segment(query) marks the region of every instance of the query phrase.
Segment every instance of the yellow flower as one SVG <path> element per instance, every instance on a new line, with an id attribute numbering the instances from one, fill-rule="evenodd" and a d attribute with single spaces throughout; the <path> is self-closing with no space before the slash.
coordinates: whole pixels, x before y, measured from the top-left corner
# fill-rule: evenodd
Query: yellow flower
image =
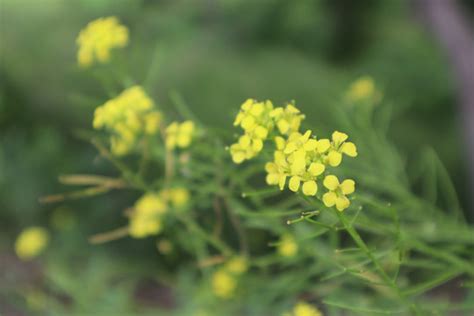
<path id="1" fill-rule="evenodd" d="M 177 208 L 181 208 L 186 205 L 189 201 L 189 192 L 186 188 L 178 187 L 176 188 L 172 188 L 160 191 L 160 196 L 166 201 L 170 201 L 173 207 Z"/>
<path id="2" fill-rule="evenodd" d="M 326 158 L 329 165 L 334 167 L 339 166 L 342 160 L 342 154 L 352 157 L 356 157 L 358 155 L 357 150 L 355 144 L 351 142 L 347 142 L 348 136 L 347 134 L 341 132 L 335 131 L 332 135 L 332 140 L 329 151 Z"/>
<path id="3" fill-rule="evenodd" d="M 285 183 L 287 175 L 288 174 L 284 171 L 288 169 L 286 161 L 282 162 L 279 164 L 273 162 L 269 162 L 265 165 L 265 169 L 267 172 L 266 180 L 267 184 L 272 185 L 279 185 L 280 189 L 283 190 Z"/>
<path id="4" fill-rule="evenodd" d="M 224 268 L 229 272 L 234 274 L 239 275 L 247 271 L 248 267 L 248 263 L 246 258 L 241 256 L 239 256 L 233 258 L 226 263 Z"/>
<path id="5" fill-rule="evenodd" d="M 289 185 L 289 189 L 296 192 L 302 187 L 303 194 L 310 196 L 316 195 L 318 188 L 316 180 L 325 170 L 322 153 L 329 148 L 329 144 L 311 137 L 311 131 L 308 130 L 303 134 L 296 132 L 291 134 L 286 141 L 281 137 L 276 137 L 275 140 L 277 149 L 274 155 L 274 162 L 267 163 L 266 167 L 267 175 L 266 181 L 270 185 L 279 185 L 281 190 L 284 188 L 286 177 L 290 175 Z"/>
<path id="6" fill-rule="evenodd" d="M 215 296 L 225 299 L 230 299 L 235 293 L 237 285 L 236 279 L 229 273 L 224 270 L 218 270 L 213 274 L 212 279 L 212 289 Z"/>
<path id="7" fill-rule="evenodd" d="M 236 126 L 240 126 L 244 131 L 244 135 L 240 136 L 238 142 L 230 146 L 230 152 L 233 162 L 239 164 L 246 160 L 253 158 L 262 150 L 264 142 L 273 128 L 274 123 L 269 113 L 273 110 L 273 105 L 270 101 L 260 102 L 252 99 L 248 99 L 243 103 L 239 112 L 236 117 L 234 124 Z"/>
<path id="8" fill-rule="evenodd" d="M 29 227 L 21 232 L 17 239 L 15 243 L 15 251 L 18 257 L 23 260 L 29 260 L 35 257 L 41 253 L 44 249 L 48 243 L 49 239 L 49 235 L 46 229 L 39 227 Z"/>
<path id="9" fill-rule="evenodd" d="M 250 159 L 254 157 L 262 150 L 263 146 L 263 140 L 259 138 L 251 138 L 251 135 L 245 134 L 240 137 L 238 142 L 231 145 L 230 150 L 231 156 L 234 162 L 238 164 L 246 160 Z"/>
<path id="10" fill-rule="evenodd" d="M 288 104 L 285 108 L 280 107 L 276 108 L 270 112 L 270 116 L 274 119 L 276 125 L 280 133 L 284 135 L 289 135 L 294 132 L 298 132 L 301 122 L 305 117 L 303 114 L 300 114 L 300 110 L 295 107 L 294 104 Z"/>
<path id="11" fill-rule="evenodd" d="M 142 215 L 132 215 L 129 226 L 129 234 L 134 238 L 144 238 L 150 235 L 156 235 L 161 231 L 162 227 L 162 223 L 160 217 L 154 217 Z"/>
<path id="12" fill-rule="evenodd" d="M 294 316 L 322 316 L 322 313 L 315 307 L 305 302 L 301 301 L 295 305 L 295 306 L 292 313 L 289 315 Z"/>
<path id="13" fill-rule="evenodd" d="M 286 257 L 291 257 L 295 256 L 298 250 L 298 245 L 291 234 L 285 234 L 283 235 L 282 235 L 278 245 L 278 252 L 281 256 Z"/>
<path id="14" fill-rule="evenodd" d="M 153 102 L 145 92 L 141 86 L 132 86 L 124 91 L 119 95 L 100 106 L 95 110 L 93 124 L 94 129 L 105 129 L 112 133 L 111 140 L 111 150 L 116 155 L 124 155 L 130 152 L 134 148 L 137 138 L 142 134 L 154 134 L 158 131 L 162 117 L 161 113 L 155 110 Z"/>
<path id="15" fill-rule="evenodd" d="M 156 134 L 160 126 L 162 119 L 162 114 L 157 111 L 156 111 L 148 113 L 144 118 L 145 129 L 144 127 L 144 129 L 147 134 L 151 135 Z"/>
<path id="16" fill-rule="evenodd" d="M 174 122 L 169 125 L 166 129 L 166 147 L 170 149 L 174 149 L 176 147 L 185 148 L 189 146 L 192 140 L 193 134 L 194 134 L 195 126 L 193 122 L 188 120 L 182 123 Z"/>
<path id="17" fill-rule="evenodd" d="M 376 94 L 375 84 L 372 78 L 368 76 L 363 76 L 358 79 L 350 85 L 347 94 L 347 99 L 352 102 L 358 102 L 362 100 L 366 100 L 374 97 Z"/>
<path id="18" fill-rule="evenodd" d="M 329 175 L 325 177 L 323 184 L 330 191 L 323 195 L 323 202 L 327 207 L 331 207 L 335 205 L 338 210 L 342 211 L 347 208 L 350 204 L 350 200 L 345 196 L 355 192 L 355 184 L 354 180 L 347 179 L 340 183 L 337 177 L 333 175 Z"/>
<path id="19" fill-rule="evenodd" d="M 109 61 L 110 57 L 110 51 L 114 48 L 118 48 L 125 47 L 128 42 L 128 29 L 120 23 L 116 17 L 107 17 L 105 18 L 100 18 L 91 22 L 82 30 L 80 32 L 76 41 L 79 48 L 77 56 L 79 65 L 83 67 L 88 67 L 96 61 L 103 63 Z"/>
<path id="20" fill-rule="evenodd" d="M 153 193 L 147 193 L 138 200 L 135 204 L 133 212 L 130 217 L 129 232 L 132 237 L 137 238 L 143 238 L 152 235 L 158 234 L 162 228 L 162 222 L 161 217 L 167 210 L 167 206 L 159 194 Z"/>
<path id="21" fill-rule="evenodd" d="M 166 212 L 167 208 L 166 204 L 158 194 L 152 193 L 148 193 L 143 196 L 136 202 L 134 207 L 135 211 L 141 214 L 162 214 Z"/>

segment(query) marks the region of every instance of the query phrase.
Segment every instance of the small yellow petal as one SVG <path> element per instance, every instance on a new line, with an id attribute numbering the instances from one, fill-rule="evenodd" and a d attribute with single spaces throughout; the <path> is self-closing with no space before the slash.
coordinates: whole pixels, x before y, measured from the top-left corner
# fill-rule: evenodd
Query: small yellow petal
<path id="1" fill-rule="evenodd" d="M 329 139 L 320 139 L 319 141 L 318 139 L 318 144 L 317 149 L 319 153 L 323 153 L 327 151 L 328 150 L 330 146 L 330 142 Z"/>
<path id="2" fill-rule="evenodd" d="M 295 151 L 298 147 L 296 143 L 294 142 L 289 142 L 286 146 L 284 150 L 285 155 L 286 154 L 290 154 Z"/>
<path id="3" fill-rule="evenodd" d="M 311 180 L 312 181 L 307 181 L 303 183 L 302 190 L 305 195 L 312 196 L 316 195 L 317 189 L 318 189 L 317 184 L 315 181 Z"/>
<path id="4" fill-rule="evenodd" d="M 332 191 L 336 190 L 337 189 L 339 185 L 339 181 L 336 176 L 332 175 L 327 175 L 329 176 L 326 176 L 323 182 L 323 185 L 328 189 Z"/>
<path id="5" fill-rule="evenodd" d="M 286 134 L 288 131 L 290 127 L 289 123 L 286 120 L 282 119 L 277 121 L 277 126 L 281 134 Z"/>
<path id="6" fill-rule="evenodd" d="M 278 183 L 280 190 L 283 190 L 286 182 L 286 175 L 280 175 L 279 178 L 279 183 Z"/>
<path id="7" fill-rule="evenodd" d="M 341 147 L 341 151 L 345 154 L 351 157 L 356 157 L 357 155 L 357 149 L 354 143 L 350 142 L 345 142 Z"/>
<path id="8" fill-rule="evenodd" d="M 323 204 L 324 202 L 325 206 L 330 207 L 334 206 L 336 204 L 337 196 L 334 192 L 328 192 L 323 195 Z"/>
<path id="9" fill-rule="evenodd" d="M 347 195 L 353 193 L 355 190 L 355 181 L 350 179 L 347 179 L 343 181 L 340 186 L 343 193 L 343 194 Z"/>
<path id="10" fill-rule="evenodd" d="M 284 138 L 278 136 L 276 137 L 275 138 L 275 143 L 278 150 L 283 150 L 285 147 L 286 142 L 285 142 Z"/>
<path id="11" fill-rule="evenodd" d="M 191 134 L 194 132 L 195 127 L 194 122 L 188 120 L 184 122 L 180 125 L 180 130 L 182 133 Z"/>
<path id="12" fill-rule="evenodd" d="M 255 119 L 251 116 L 246 116 L 242 121 L 242 128 L 244 128 L 244 130 L 249 130 L 253 128 L 254 128 L 255 124 Z"/>
<path id="13" fill-rule="evenodd" d="M 312 132 L 311 130 L 307 130 L 304 135 L 303 135 L 301 140 L 302 142 L 306 142 L 308 141 L 310 137 Z"/>
<path id="14" fill-rule="evenodd" d="M 239 138 L 238 142 L 240 146 L 244 149 L 248 148 L 249 147 L 251 142 L 251 138 L 247 135 L 243 135 Z"/>
<path id="15" fill-rule="evenodd" d="M 345 209 L 349 207 L 350 203 L 350 202 L 348 198 L 344 196 L 343 196 L 336 198 L 336 207 L 339 211 L 343 211 Z"/>
<path id="16" fill-rule="evenodd" d="M 342 154 L 334 150 L 332 150 L 327 156 L 329 164 L 333 167 L 335 167 L 339 166 L 342 160 Z"/>
<path id="17" fill-rule="evenodd" d="M 271 162 L 269 162 L 265 164 L 265 169 L 267 173 L 276 173 L 278 171 L 278 167 L 275 163 Z"/>
<path id="18" fill-rule="evenodd" d="M 309 139 L 304 145 L 304 149 L 307 151 L 312 151 L 316 149 L 318 145 L 318 141 L 314 139 Z"/>
<path id="19" fill-rule="evenodd" d="M 248 99 L 241 105 L 241 109 L 245 111 L 249 110 L 254 102 L 255 102 L 255 100 L 248 98 L 250 99 Z"/>
<path id="20" fill-rule="evenodd" d="M 304 172 L 306 167 L 306 161 L 305 156 L 306 154 L 304 150 L 297 150 L 293 155 L 293 161 L 291 165 L 291 170 L 292 174 L 296 175 L 300 174 Z"/>
<path id="21" fill-rule="evenodd" d="M 263 141 L 260 139 L 253 139 L 252 144 L 252 149 L 256 152 L 260 152 L 262 150 L 263 146 Z"/>
<path id="22" fill-rule="evenodd" d="M 256 136 L 261 139 L 265 139 L 266 138 L 268 134 L 268 130 L 262 126 L 257 126 L 255 129 L 255 136 Z"/>
<path id="23" fill-rule="evenodd" d="M 279 184 L 280 176 L 278 174 L 274 173 L 271 173 L 266 176 L 266 183 L 269 185 L 275 185 Z"/>
<path id="24" fill-rule="evenodd" d="M 311 163 L 311 164 L 308 169 L 308 171 L 311 175 L 316 176 L 317 176 L 323 173 L 325 169 L 325 168 L 324 164 L 318 163 Z"/>
<path id="25" fill-rule="evenodd" d="M 335 144 L 338 145 L 342 143 L 346 140 L 347 140 L 348 136 L 347 134 L 338 131 L 334 131 L 332 135 L 332 139 Z"/>
<path id="26" fill-rule="evenodd" d="M 289 189 L 294 192 L 297 192 L 300 186 L 300 184 L 301 178 L 297 176 L 294 176 L 290 178 L 289 185 Z"/>
<path id="27" fill-rule="evenodd" d="M 263 103 L 255 103 L 251 108 L 249 112 L 256 117 L 260 116 L 263 112 L 264 111 L 264 107 Z"/>

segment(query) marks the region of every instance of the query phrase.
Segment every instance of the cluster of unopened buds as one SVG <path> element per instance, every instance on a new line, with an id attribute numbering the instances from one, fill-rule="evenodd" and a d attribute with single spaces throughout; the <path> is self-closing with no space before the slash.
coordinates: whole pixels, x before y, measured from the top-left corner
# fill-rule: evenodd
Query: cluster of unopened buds
<path id="1" fill-rule="evenodd" d="M 318 181 L 328 190 L 323 194 L 321 199 L 327 207 L 335 206 L 340 212 L 350 206 L 350 200 L 346 197 L 355 191 L 355 181 L 347 179 L 340 183 L 338 178 L 332 174 L 330 169 L 338 167 L 342 162 L 344 155 L 351 157 L 357 157 L 357 149 L 355 144 L 348 141 L 348 135 L 338 131 L 333 132 L 331 139 L 322 138 L 318 139 L 309 129 L 303 133 L 299 131 L 301 123 L 305 116 L 293 104 L 289 104 L 284 107 L 274 107 L 270 101 L 260 102 L 250 99 L 243 103 L 234 123 L 234 125 L 242 127 L 244 133 L 235 144 L 230 146 L 230 151 L 233 161 L 238 164 L 248 159 L 255 158 L 263 148 L 265 140 L 274 139 L 275 149 L 273 155 L 273 161 L 266 163 L 265 168 L 267 172 L 266 181 L 268 185 L 278 185 L 282 191 L 288 182 L 288 188 L 294 192 L 300 191 L 307 196 L 316 196 L 318 191 Z"/>

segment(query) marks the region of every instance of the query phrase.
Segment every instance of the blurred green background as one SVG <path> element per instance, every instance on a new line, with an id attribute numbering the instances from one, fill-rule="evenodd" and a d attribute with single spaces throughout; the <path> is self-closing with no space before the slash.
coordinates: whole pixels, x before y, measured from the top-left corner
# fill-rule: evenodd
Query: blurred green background
<path id="1" fill-rule="evenodd" d="M 169 94 L 176 90 L 203 122 L 230 130 L 233 117 L 242 101 L 250 97 L 273 100 L 277 103 L 292 100 L 307 114 L 307 121 L 322 131 L 334 130 L 332 114 L 347 86 L 360 75 L 371 75 L 384 94 L 385 103 L 392 105 L 393 122 L 389 127 L 389 135 L 407 162 L 407 168 L 417 168 L 417 155 L 426 146 L 433 147 L 448 169 L 466 209 L 468 190 L 466 172 L 467 162 L 459 117 L 456 92 L 449 65 L 438 43 L 426 33 L 415 17 L 408 1 L 356 1 L 266 0 L 252 1 L 230 0 L 84 0 L 80 1 L 50 0 L 1 0 L 0 93 L 0 303 L 7 311 L 16 311 L 17 305 L 6 293 L 19 283 L 28 284 L 40 274 L 29 266 L 19 265 L 13 255 L 12 245 L 15 237 L 24 226 L 42 224 L 58 230 L 53 238 L 55 265 L 48 268 L 64 287 L 82 287 L 73 278 L 80 272 L 86 282 L 98 282 L 124 270 L 131 279 L 153 274 L 158 265 L 173 266 L 148 250 L 154 241 L 135 243 L 131 240 L 94 247 L 87 243 L 88 235 L 116 227 L 126 220 L 117 215 L 134 196 L 113 195 L 51 206 L 38 204 L 38 197 L 67 190 L 57 182 L 57 175 L 69 173 L 90 173 L 113 174 L 111 167 L 96 158 L 97 154 L 91 146 L 77 137 L 77 130 L 90 128 L 94 108 L 108 99 L 110 93 L 90 73 L 77 67 L 75 37 L 89 21 L 102 16 L 116 15 L 130 30 L 131 41 L 120 57 L 127 59 L 128 67 L 122 70 L 136 83 L 143 84 L 152 97 L 164 108 L 173 109 Z M 98 285 L 95 293 L 83 293 L 82 302 L 102 304 L 119 301 L 127 305 L 126 284 L 111 291 L 101 291 Z M 465 0 L 466 10 L 472 13 L 472 2 Z"/>

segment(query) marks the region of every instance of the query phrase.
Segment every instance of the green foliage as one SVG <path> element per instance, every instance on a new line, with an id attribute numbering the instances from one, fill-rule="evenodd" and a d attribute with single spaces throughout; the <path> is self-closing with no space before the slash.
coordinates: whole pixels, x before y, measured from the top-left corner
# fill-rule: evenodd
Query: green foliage
<path id="1" fill-rule="evenodd" d="M 13 279 L 0 282 L 0 303 L 6 300 L 13 310 L 33 310 L 40 314 L 156 315 L 204 313 L 222 315 L 278 315 L 290 310 L 299 299 L 311 302 L 328 315 L 363 315 L 398 314 L 443 315 L 453 311 L 472 313 L 474 228 L 466 222 L 457 191 L 463 192 L 460 144 L 452 141 L 456 132 L 452 107 L 444 108 L 453 98 L 446 71 L 432 45 L 406 18 L 402 4 L 365 4 L 352 19 L 361 24 L 344 44 L 338 32 L 337 5 L 308 1 L 290 3 L 279 1 L 244 2 L 230 1 L 197 2 L 107 1 L 72 2 L 68 8 L 56 1 L 26 9 L 9 0 L 5 5 L 8 21 L 19 28 L 2 32 L 10 45 L 2 50 L 2 68 L 1 129 L 0 144 L 1 230 L 0 249 L 10 249 L 18 228 L 37 223 L 52 227 L 53 241 L 42 260 L 40 280 L 30 278 L 27 267 L 14 273 Z M 265 151 L 260 159 L 233 166 L 226 147 L 236 140 L 231 125 L 238 104 L 249 97 L 270 98 L 279 103 L 294 99 L 307 117 L 305 126 L 320 135 L 336 129 L 347 132 L 358 146 L 359 157 L 341 167 L 340 174 L 358 181 L 351 207 L 341 214 L 317 200 L 266 186 L 263 164 L 272 153 Z M 91 246 L 86 238 L 105 231 L 95 242 L 116 238 L 127 221 L 124 214 L 144 192 L 160 189 L 167 185 L 166 166 L 169 161 L 164 146 L 158 142 L 146 152 L 120 158 L 109 153 L 108 135 L 90 129 L 93 109 L 131 85 L 141 83 L 167 117 L 194 120 L 201 130 L 188 152 L 173 153 L 174 171 L 171 183 L 184 186 L 192 193 L 187 212 L 170 214 L 160 235 L 141 240 L 127 238 Z M 74 69 L 74 37 L 92 17 L 117 14 L 131 28 L 131 45 L 117 53 L 110 64 L 81 72 Z M 239 254 L 248 258 L 249 270 L 239 277 L 235 296 L 227 301 L 213 294 L 212 276 L 228 259 Z M 343 98 L 349 82 L 362 73 L 371 73 L 384 94 L 383 103 L 351 107 Z M 24 55 L 39 45 L 30 34 L 33 26 L 49 32 L 47 48 L 37 51 L 37 62 Z M 281 235 L 291 233 L 298 246 L 297 256 L 285 258 L 277 253 Z M 65 27 L 60 29 L 47 18 L 77 10 Z M 37 198 L 55 192 L 67 192 L 44 199 L 58 204 L 36 205 Z M 162 240 L 171 241 L 172 251 L 163 252 L 158 245 Z M 13 20 L 24 13 L 31 18 L 27 23 Z M 43 81 L 32 75 L 31 69 L 45 76 Z M 423 118 L 428 114 L 436 119 L 433 124 Z M 453 303 L 451 292 L 463 297 Z M 348 46 L 356 52 L 343 54 Z M 16 283 L 24 273 L 26 281 Z M 54 183 L 57 174 L 62 185 Z"/>

